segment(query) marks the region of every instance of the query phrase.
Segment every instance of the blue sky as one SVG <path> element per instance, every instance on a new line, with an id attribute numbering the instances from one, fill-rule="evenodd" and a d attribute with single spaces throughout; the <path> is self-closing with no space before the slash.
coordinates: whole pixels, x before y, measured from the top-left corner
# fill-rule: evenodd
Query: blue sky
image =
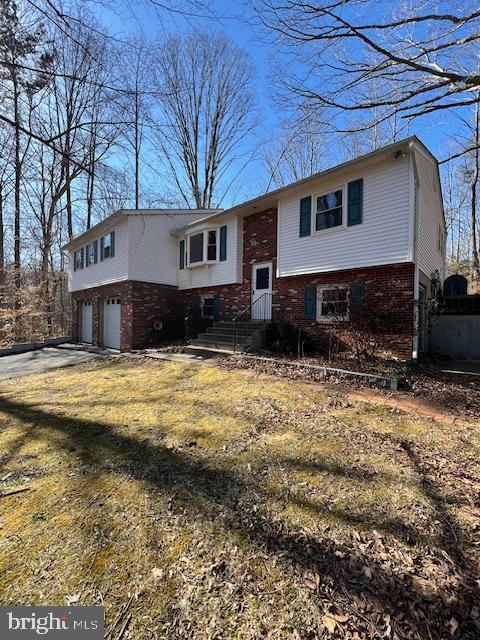
<path id="1" fill-rule="evenodd" d="M 100 21 L 108 25 L 110 31 L 119 37 L 136 32 L 140 29 L 152 40 L 174 33 L 185 32 L 193 27 L 203 30 L 215 29 L 227 33 L 235 43 L 245 49 L 249 54 L 255 68 L 255 82 L 260 114 L 260 123 L 256 137 L 257 145 L 278 135 L 280 122 L 291 115 L 288 110 L 274 102 L 271 75 L 271 70 L 278 47 L 271 43 L 266 42 L 254 20 L 252 13 L 245 4 L 231 0 L 225 1 L 215 0 L 210 4 L 217 19 L 197 17 L 188 18 L 174 13 L 165 11 L 157 12 L 147 0 L 138 0 L 134 3 L 126 0 L 118 0 L 116 12 L 104 10 L 97 14 Z M 439 159 L 448 155 L 461 128 L 454 114 L 441 113 L 417 119 L 405 135 L 416 133 Z M 265 188 L 266 180 L 266 170 L 257 153 L 242 174 L 241 179 L 236 181 L 234 189 L 222 204 L 226 206 L 254 196 Z M 330 149 L 326 151 L 331 157 L 329 164 L 335 164 L 338 158 L 333 150 L 336 139 L 332 138 Z"/>

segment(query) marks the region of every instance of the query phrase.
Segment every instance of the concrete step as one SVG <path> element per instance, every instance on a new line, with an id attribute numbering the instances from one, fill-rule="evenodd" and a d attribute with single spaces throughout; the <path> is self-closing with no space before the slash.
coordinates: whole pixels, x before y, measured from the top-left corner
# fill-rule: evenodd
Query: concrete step
<path id="1" fill-rule="evenodd" d="M 229 356 L 234 352 L 230 349 L 224 349 L 193 345 L 182 346 L 182 354 L 188 354 L 194 356 L 200 356 L 206 358 L 225 357 Z"/>
<path id="2" fill-rule="evenodd" d="M 252 321 L 238 322 L 234 323 L 233 321 L 216 321 L 213 325 L 214 327 L 233 328 L 235 324 L 239 328 L 251 328 L 255 330 L 267 324 L 270 324 L 270 322 L 260 321 Z"/>
<path id="3" fill-rule="evenodd" d="M 228 350 L 233 351 L 233 340 L 210 338 L 206 338 L 202 336 L 200 336 L 192 341 L 192 345 L 210 348 Z"/>
<path id="4" fill-rule="evenodd" d="M 209 327 L 203 335 L 216 336 L 221 336 L 230 337 L 233 339 L 234 336 L 245 336 L 247 337 L 253 334 L 258 328 L 249 329 L 245 328 L 237 328 L 236 332 L 233 328 L 217 327 Z"/>

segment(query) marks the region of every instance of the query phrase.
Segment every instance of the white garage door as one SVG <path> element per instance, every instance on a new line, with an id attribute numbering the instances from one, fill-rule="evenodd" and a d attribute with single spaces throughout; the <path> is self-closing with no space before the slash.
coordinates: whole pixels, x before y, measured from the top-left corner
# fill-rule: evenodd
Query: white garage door
<path id="1" fill-rule="evenodd" d="M 120 322 L 121 308 L 120 299 L 116 298 L 108 298 L 104 300 L 104 346 L 117 349 L 120 349 Z"/>
<path id="2" fill-rule="evenodd" d="M 87 343 L 92 343 L 92 301 L 87 301 L 82 303 L 81 318 L 82 325 L 81 330 L 81 341 Z"/>

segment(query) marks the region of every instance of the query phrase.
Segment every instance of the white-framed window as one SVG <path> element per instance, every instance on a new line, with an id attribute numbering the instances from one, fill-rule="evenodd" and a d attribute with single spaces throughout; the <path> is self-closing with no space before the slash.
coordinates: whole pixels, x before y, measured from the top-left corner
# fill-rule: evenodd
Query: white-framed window
<path id="1" fill-rule="evenodd" d="M 185 249 L 186 258 L 185 264 L 189 267 L 215 263 L 226 260 L 226 225 L 222 227 L 206 228 L 201 231 L 193 232 L 186 236 Z M 180 268 L 182 268 L 182 263 L 180 258 Z"/>
<path id="2" fill-rule="evenodd" d="M 80 270 L 84 268 L 84 247 L 81 248 L 81 249 L 74 251 L 74 271 Z"/>
<path id="3" fill-rule="evenodd" d="M 348 320 L 350 312 L 350 301 L 349 288 L 345 286 L 334 286 L 330 287 L 317 287 L 317 320 L 322 321 L 335 321 Z"/>
<path id="4" fill-rule="evenodd" d="M 343 227 L 345 224 L 345 217 L 344 213 L 345 203 L 344 185 L 327 192 L 314 195 L 313 228 L 316 232 L 322 232 L 337 227 Z"/>
<path id="5" fill-rule="evenodd" d="M 202 231 L 201 233 L 193 234 L 188 237 L 189 241 L 189 252 L 188 250 L 189 264 L 203 263 L 204 259 L 204 234 Z"/>
<path id="6" fill-rule="evenodd" d="M 214 297 L 210 295 L 201 296 L 201 314 L 203 318 L 207 318 L 212 319 L 215 315 L 215 306 Z"/>
<path id="7" fill-rule="evenodd" d="M 97 263 L 97 240 L 87 244 L 85 249 L 86 267 Z"/>
<path id="8" fill-rule="evenodd" d="M 115 232 L 113 231 L 108 234 L 102 237 L 100 241 L 100 260 L 102 261 L 114 257 L 115 253 Z"/>
<path id="9" fill-rule="evenodd" d="M 209 230 L 207 233 L 207 261 L 216 261 L 217 257 L 217 229 L 213 230 Z"/>

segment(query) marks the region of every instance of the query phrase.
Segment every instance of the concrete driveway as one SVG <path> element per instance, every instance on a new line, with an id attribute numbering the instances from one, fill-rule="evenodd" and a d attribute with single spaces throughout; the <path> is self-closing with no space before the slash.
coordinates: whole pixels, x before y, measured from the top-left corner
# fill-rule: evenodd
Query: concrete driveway
<path id="1" fill-rule="evenodd" d="M 50 347 L 20 354 L 16 354 L 0 357 L 0 379 L 5 379 L 14 378 L 40 372 L 51 369 L 65 367 L 73 365 L 109 355 L 113 353 L 108 350 L 87 351 L 84 347 L 76 345 L 66 345 L 61 347 Z"/>

